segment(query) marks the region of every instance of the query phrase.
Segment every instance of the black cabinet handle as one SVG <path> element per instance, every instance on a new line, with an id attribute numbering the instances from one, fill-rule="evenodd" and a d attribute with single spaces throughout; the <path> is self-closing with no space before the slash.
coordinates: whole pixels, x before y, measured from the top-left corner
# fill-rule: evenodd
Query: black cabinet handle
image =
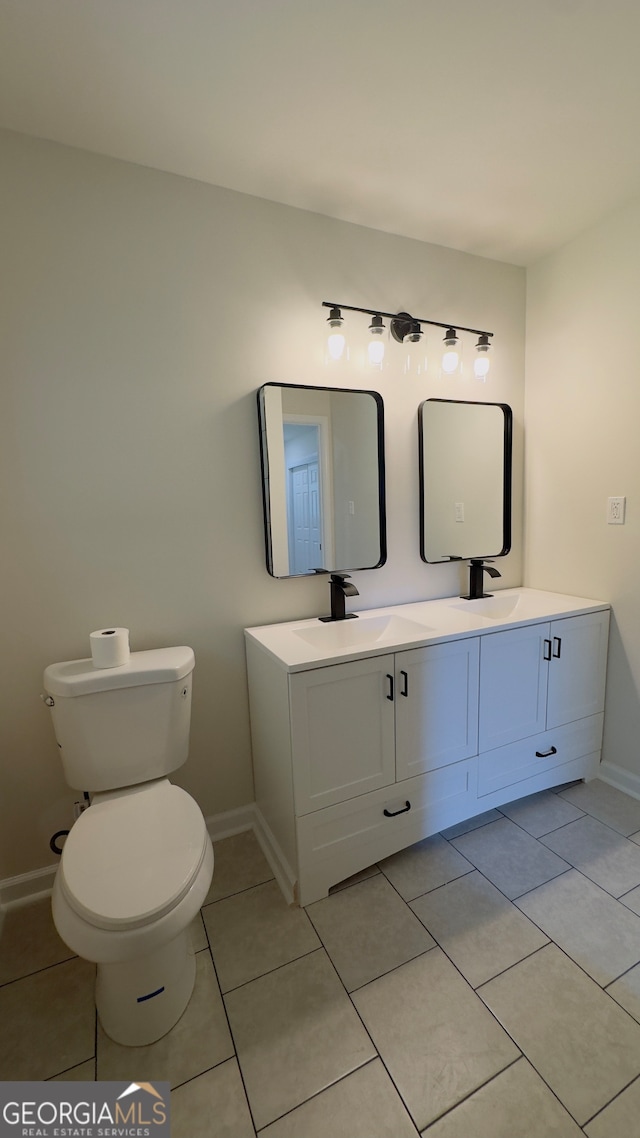
<path id="1" fill-rule="evenodd" d="M 411 808 L 411 803 L 407 800 L 404 807 L 394 812 L 390 812 L 385 808 L 383 811 L 384 816 L 389 817 L 393 817 L 405 812 L 408 812 Z"/>
<path id="2" fill-rule="evenodd" d="M 386 677 L 389 682 L 389 692 L 386 697 L 388 700 L 393 701 L 394 697 L 394 678 L 391 674 L 387 674 Z"/>
<path id="3" fill-rule="evenodd" d="M 399 673 L 403 678 L 403 686 L 400 693 L 401 696 L 408 697 L 408 673 L 403 670 Z"/>
<path id="4" fill-rule="evenodd" d="M 551 649 L 552 647 L 551 640 L 547 639 L 544 639 L 543 659 L 548 662 L 551 658 Z"/>
<path id="5" fill-rule="evenodd" d="M 553 637 L 554 648 L 553 653 L 553 657 L 559 659 L 561 655 L 561 638 L 557 637 Z"/>
<path id="6" fill-rule="evenodd" d="M 557 747 L 553 746 L 546 752 L 542 752 L 536 751 L 535 753 L 536 757 L 540 758 L 545 757 L 549 757 L 557 753 Z"/>

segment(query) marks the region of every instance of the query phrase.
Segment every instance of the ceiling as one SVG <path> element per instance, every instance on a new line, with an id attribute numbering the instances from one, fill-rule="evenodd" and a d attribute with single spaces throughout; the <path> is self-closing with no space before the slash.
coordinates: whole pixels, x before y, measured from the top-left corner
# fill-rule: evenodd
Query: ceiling
<path id="1" fill-rule="evenodd" d="M 636 0 L 503 0 L 336 0 L 0 0 L 0 126 L 267 198 L 348 221 L 526 266 L 565 242 L 640 191 L 640 3 Z"/>

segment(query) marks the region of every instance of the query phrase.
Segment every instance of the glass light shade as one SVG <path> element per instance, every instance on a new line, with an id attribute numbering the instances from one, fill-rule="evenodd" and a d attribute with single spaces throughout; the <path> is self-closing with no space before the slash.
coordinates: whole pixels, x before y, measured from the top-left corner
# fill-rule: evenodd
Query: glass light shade
<path id="1" fill-rule="evenodd" d="M 417 376 L 425 374 L 427 367 L 427 360 L 425 348 L 425 339 L 424 334 L 419 324 L 415 323 L 403 339 L 403 346 L 406 350 L 403 368 L 404 375 Z"/>

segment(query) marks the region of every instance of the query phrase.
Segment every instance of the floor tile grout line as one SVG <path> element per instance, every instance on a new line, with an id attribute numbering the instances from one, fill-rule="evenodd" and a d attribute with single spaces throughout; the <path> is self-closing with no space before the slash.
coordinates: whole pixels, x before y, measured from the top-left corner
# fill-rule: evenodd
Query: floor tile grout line
<path id="1" fill-rule="evenodd" d="M 634 1084 L 640 1082 L 640 1073 L 633 1078 L 622 1088 L 603 1106 L 582 1124 L 583 1129 L 590 1124 L 610 1106 Z"/>
<path id="2" fill-rule="evenodd" d="M 617 1005 L 617 1006 L 636 1026 L 640 1026 L 639 1022 L 624 1008 L 600 985 L 582 968 L 580 964 L 573 960 L 563 948 L 551 939 L 547 945 L 542 946 L 529 955 L 529 957 L 522 959 L 530 959 L 535 955 L 543 951 L 551 945 L 552 945 L 572 964 L 580 970 L 583 974 L 591 983 L 595 984 L 599 991 L 608 996 L 610 1000 Z M 514 1044 L 521 1050 L 524 1056 L 534 1069 L 539 1076 L 541 1078 L 562 1104 L 564 1108 L 574 1119 L 578 1125 L 586 1126 L 591 1119 L 581 1125 L 566 1105 L 562 1101 L 553 1089 L 548 1083 L 533 1061 L 521 1047 L 500 1021 L 501 1020 L 496 1020 L 513 1040 Z M 600 1107 L 596 1114 L 600 1113 L 626 1088 L 623 1088 L 614 1095 L 614 1096 Z M 480 985 L 476 991 L 487 1008 L 487 1006 L 481 993 L 479 988 L 483 988 L 494 981 L 489 980 Z M 512 965 L 502 973 L 499 975 L 503 975 L 507 972 L 518 966 L 518 964 L 523 962 L 517 962 Z M 640 1078 L 640 1068 L 638 1074 L 626 1085 L 628 1086 Z M 489 1007 L 487 1010 L 492 1011 Z"/>
<path id="3" fill-rule="evenodd" d="M 229 1034 L 233 1048 L 233 1057 L 235 1057 L 242 1085 L 254 1132 L 257 1134 L 254 1115 L 249 1098 L 244 1074 L 238 1053 L 237 1045 L 230 1021 L 226 1004 L 221 988 L 217 969 L 206 923 L 203 916 L 202 921 L 206 937 L 214 975 L 226 1021 Z M 202 914 L 202 907 L 200 911 Z"/>
<path id="4" fill-rule="evenodd" d="M 253 976 L 225 991 L 220 987 L 220 991 L 223 998 L 239 991 L 250 984 L 255 983 L 293 964 L 322 950 L 326 951 L 324 944 L 320 940 L 320 943 L 312 948 L 268 969 L 256 976 Z"/>
<path id="5" fill-rule="evenodd" d="M 233 1054 L 212 1064 L 204 1070 L 185 1079 L 171 1087 L 171 1093 L 196 1081 L 201 1077 L 212 1072 L 225 1064 L 234 1060 L 238 1062 L 237 1056 L 234 1050 Z"/>
<path id="6" fill-rule="evenodd" d="M 517 907 L 519 912 L 529 920 L 542 934 L 548 938 L 547 945 L 539 946 L 542 948 L 547 947 L 549 943 L 554 945 L 573 963 L 584 972 L 586 976 L 594 982 L 600 988 L 605 992 L 607 991 L 608 986 L 616 982 L 617 979 L 619 979 L 635 968 L 640 964 L 640 957 L 634 964 L 630 965 L 628 969 L 624 970 L 618 977 L 613 978 L 605 984 L 603 984 L 594 977 L 570 954 L 567 949 L 564 948 L 540 925 L 527 913 L 522 910 L 520 910 L 518 906 Z M 550 882 L 543 883 L 543 885 L 550 884 L 552 880 L 557 880 L 557 878 L 553 878 Z M 542 888 L 542 885 L 536 888 Z M 516 965 L 512 965 L 508 967 L 513 967 Z M 640 1023 L 640 1020 L 635 1022 Z M 558 876 L 565 876 L 562 874 Z M 525 894 L 521 896 L 528 896 Z M 576 872 L 580 872 L 577 869 Z M 633 1015 L 632 1018 L 636 1018 Z M 619 1001 L 614 1001 L 617 1003 Z M 489 981 L 485 981 L 488 983 Z M 614 997 L 611 998 L 615 999 Z M 589 880 L 591 879 L 586 879 Z M 594 884 L 596 883 L 591 883 Z M 611 898 L 614 899 L 616 898 Z M 618 1005 L 621 1006 L 623 1005 Z"/>
<path id="7" fill-rule="evenodd" d="M 482 1084 L 475 1088 L 458 1101 L 444 1111 L 436 1118 L 431 1121 L 423 1132 L 424 1138 L 428 1138 L 429 1130 L 486 1087 L 488 1086 L 515 1065 L 523 1061 L 529 1062 L 521 1051 L 520 1054 L 513 1059 L 508 1063 L 503 1068 L 487 1078 Z"/>
<path id="8" fill-rule="evenodd" d="M 66 964 L 73 960 L 81 959 L 77 954 L 73 954 L 61 960 L 58 960 L 31 971 L 26 972 L 7 981 L 0 982 L 0 990 L 8 987 L 12 984 L 18 983 L 23 980 L 25 980 L 59 966 L 59 965 Z"/>
<path id="9" fill-rule="evenodd" d="M 582 818 L 575 819 L 570 822 L 564 824 L 564 826 L 557 829 L 561 829 L 578 822 L 581 822 L 585 816 L 590 818 L 604 826 L 619 837 L 627 841 L 631 841 L 633 846 L 639 844 L 632 841 L 631 835 L 619 830 L 613 825 L 582 807 L 575 807 L 584 811 Z M 631 833 L 639 833 L 640 831 L 635 830 Z M 564 800 L 570 802 L 569 798 Z"/>
<path id="10" fill-rule="evenodd" d="M 393 881 L 381 870 L 387 881 L 392 887 L 403 902 L 408 906 L 412 902 L 452 883 L 452 882 L 469 875 L 477 869 L 470 862 L 471 868 L 456 876 L 448 879 L 437 886 L 433 886 L 432 889 L 428 889 L 424 892 L 418 894 L 414 897 L 408 898 L 404 897 Z"/>
<path id="11" fill-rule="evenodd" d="M 603 990 L 607 991 L 610 986 L 622 979 L 637 968 L 640 963 L 640 956 L 638 960 L 626 969 L 619 975 L 608 981 L 606 985 L 602 985 Z M 636 1021 L 640 1023 L 640 1020 Z M 635 1016 L 632 1018 L 636 1018 Z"/>
<path id="12" fill-rule="evenodd" d="M 295 1113 L 296 1110 L 320 1097 L 324 1092 L 336 1086 L 350 1078 L 351 1076 L 378 1061 L 382 1062 L 381 1058 L 377 1050 L 375 1055 L 364 1061 L 356 1067 L 337 1078 L 309 1096 L 301 1102 L 290 1108 L 267 1123 L 255 1133 L 259 1136 L 268 1127 Z M 416 1128 L 416 1133 L 419 1137 L 419 1133 Z M 401 1099 L 403 1107 L 404 1102 Z"/>
<path id="13" fill-rule="evenodd" d="M 519 1058 L 523 1058 L 535 1072 L 538 1077 L 557 1101 L 570 1118 L 582 1129 L 582 1125 L 586 1125 L 586 1123 L 581 1125 L 578 1120 L 566 1104 L 562 1100 L 559 1095 L 549 1083 L 532 1059 L 516 1040 L 512 1034 L 483 1000 L 484 1005 L 487 1009 L 494 1017 L 499 1025 L 512 1041 L 521 1053 Z M 529 959 L 549 946 L 548 944 L 541 947 L 525 959 Z M 481 988 L 492 982 L 488 980 Z M 510 967 L 516 967 L 518 962 Z M 608 1102 L 601 1109 L 602 1111 L 609 1102 Z M 556 944 L 552 940 L 550 944 Z M 477 989 L 475 994 L 479 994 Z"/>
<path id="14" fill-rule="evenodd" d="M 367 1035 L 375 1052 L 375 1055 L 366 1060 L 327 1086 L 333 1086 L 342 1081 L 358 1070 L 372 1062 L 377 1058 L 382 1064 L 399 1096 L 403 1106 L 416 1129 L 416 1133 L 419 1133 L 417 1126 L 404 1101 L 370 1034 L 351 998 L 351 995 L 346 988 L 342 979 L 319 933 L 317 933 L 320 941 L 319 945 L 309 952 L 303 953 L 302 955 L 275 967 L 253 979 L 256 980 L 262 979 L 263 976 L 270 975 L 300 960 L 317 952 L 321 952 L 326 956 L 342 987 L 352 1007 L 361 1023 L 363 1028 Z M 280 1118 L 291 1113 L 300 1106 L 316 1097 L 328 1088 L 324 1087 L 296 1105 L 282 1115 L 277 1117 Z M 235 1054 L 241 1074 L 247 1100 L 250 1104 L 243 1077 L 241 1060 L 236 1048 Z M 237 991 L 241 988 L 253 982 L 253 980 L 248 980 L 243 984 L 238 986 L 230 991 Z M 274 1119 L 264 1125 L 270 1125 L 278 1119 Z M 254 1121 L 254 1127 L 256 1134 L 260 1134 L 255 1125 Z M 223 1000 L 228 993 L 221 993 Z M 231 1032 L 234 1042 L 235 1048 L 235 1040 Z M 251 1112 L 252 1116 L 253 1121 L 253 1112 Z M 430 951 L 430 948 L 425 951 Z M 311 918 L 309 918 L 312 924 Z M 231 1031 L 231 1025 L 229 1025 Z"/>
<path id="15" fill-rule="evenodd" d="M 233 897 L 239 896 L 252 890 L 276 880 L 274 874 L 262 881 L 255 882 L 250 885 L 234 891 L 221 897 L 217 897 L 210 901 L 203 902 L 200 911 L 213 905 L 217 904 L 221 901 L 229 900 Z"/>
<path id="16" fill-rule="evenodd" d="M 517 1057 L 510 1063 L 506 1066 L 510 1066 L 520 1058 L 524 1057 L 524 1053 L 521 1048 L 513 1037 L 500 1022 L 493 1012 L 491 1008 L 487 1007 L 486 1003 L 479 997 L 477 992 L 460 970 L 456 963 L 451 958 L 446 951 L 438 942 L 437 940 L 426 926 L 424 926 L 436 943 L 435 945 L 414 957 L 413 960 L 419 959 L 422 956 L 426 956 L 429 952 L 433 951 L 433 947 L 438 947 L 448 961 L 460 977 L 463 982 L 469 989 L 472 994 L 478 996 L 485 1009 L 495 1021 L 499 1027 L 512 1042 L 519 1053 Z M 368 1035 L 382 1062 L 405 1106 L 415 1124 L 417 1129 L 420 1129 L 405 1100 L 400 1091 L 400 1090 L 392 1076 L 369 1031 L 352 999 L 352 993 L 347 992 L 347 994 L 351 1000 L 352 1004 L 362 1023 L 364 1028 Z M 366 987 L 375 983 L 381 977 L 376 977 L 360 987 L 357 991 L 361 992 Z M 337 972 L 337 970 L 326 948 L 323 944 L 333 967 L 346 991 L 346 988 L 342 979 Z M 383 975 L 387 976 L 403 967 L 402 963 Z M 452 1105 L 451 1110 L 465 1100 L 461 1099 L 456 1103 Z M 406 906 L 410 909 L 409 902 L 402 898 Z M 470 1094 L 474 1093 L 481 1088 L 477 1087 Z M 430 1126 L 436 1121 L 435 1119 L 427 1125 Z M 466 873 L 460 876 L 468 876 Z M 458 880 L 457 877 L 451 880 Z M 445 884 L 449 884 L 452 882 L 448 882 Z M 417 917 L 419 915 L 413 914 Z M 547 947 L 546 945 L 540 947 Z M 464 1097 L 471 1097 L 469 1095 Z M 497 1072 L 498 1074 L 502 1072 Z"/>
<path id="17" fill-rule="evenodd" d="M 420 1133 L 420 1128 L 405 1099 L 401 1092 L 360 1013 L 345 985 L 334 963 L 323 944 L 323 948 L 326 953 L 330 963 L 352 1007 L 366 1034 L 369 1039 L 377 1057 L 382 1064 L 402 1104 L 417 1132 Z M 429 948 L 427 952 L 432 951 Z"/>
<path id="18" fill-rule="evenodd" d="M 451 844 L 458 838 L 466 836 L 467 834 L 477 832 L 487 827 L 500 820 L 500 818 L 494 818 L 479 825 L 470 827 L 451 837 L 447 837 L 447 831 L 458 827 L 457 826 L 447 827 L 443 831 L 439 831 L 438 834 Z M 498 806 L 492 808 L 503 817 L 506 817 Z M 457 825 L 463 825 L 466 823 L 461 823 Z M 473 817 L 469 821 L 473 821 Z"/>

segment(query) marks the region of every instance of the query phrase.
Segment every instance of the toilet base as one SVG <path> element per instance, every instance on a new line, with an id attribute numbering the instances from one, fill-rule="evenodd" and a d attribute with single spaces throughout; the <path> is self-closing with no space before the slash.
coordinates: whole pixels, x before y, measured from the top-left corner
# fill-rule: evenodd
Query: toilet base
<path id="1" fill-rule="evenodd" d="M 117 1043 L 129 1046 L 140 1046 L 152 1043 L 170 1031 L 186 1009 L 194 988 L 196 965 L 188 929 L 160 949 L 133 959 L 97 965 L 96 990 L 96 1003 L 99 1019 L 106 1034 Z"/>

